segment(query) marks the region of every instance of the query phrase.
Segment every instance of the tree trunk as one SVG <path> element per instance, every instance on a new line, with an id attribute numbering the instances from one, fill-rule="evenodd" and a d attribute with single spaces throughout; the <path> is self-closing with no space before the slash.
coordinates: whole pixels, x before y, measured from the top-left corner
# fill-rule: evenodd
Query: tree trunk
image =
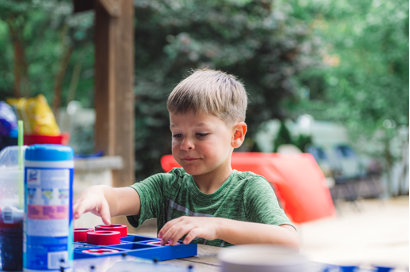
<path id="1" fill-rule="evenodd" d="M 53 107 L 53 111 L 56 119 L 58 118 L 58 110 L 61 104 L 62 88 L 62 84 L 66 71 L 69 62 L 73 49 L 71 46 L 66 46 L 61 59 L 60 66 L 56 79 L 54 91 Z"/>
<path id="2" fill-rule="evenodd" d="M 14 97 L 29 96 L 29 91 L 28 68 L 28 64 L 26 60 L 25 50 L 22 39 L 20 35 L 24 31 L 15 23 L 14 17 L 6 21 L 8 26 L 9 31 L 13 46 L 14 58 L 13 68 L 14 78 Z"/>

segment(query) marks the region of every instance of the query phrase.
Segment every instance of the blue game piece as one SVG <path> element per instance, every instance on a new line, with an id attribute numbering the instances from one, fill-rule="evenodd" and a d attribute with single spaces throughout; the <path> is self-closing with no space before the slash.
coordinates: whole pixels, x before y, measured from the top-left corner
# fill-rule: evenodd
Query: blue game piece
<path id="1" fill-rule="evenodd" d="M 393 270 L 394 268 L 395 267 L 381 266 L 373 266 L 374 268 L 374 272 L 389 272 Z"/>
<path id="2" fill-rule="evenodd" d="M 341 265 L 343 266 L 339 266 L 340 271 L 343 272 L 354 272 L 358 270 L 359 268 L 358 266 L 352 265 Z"/>

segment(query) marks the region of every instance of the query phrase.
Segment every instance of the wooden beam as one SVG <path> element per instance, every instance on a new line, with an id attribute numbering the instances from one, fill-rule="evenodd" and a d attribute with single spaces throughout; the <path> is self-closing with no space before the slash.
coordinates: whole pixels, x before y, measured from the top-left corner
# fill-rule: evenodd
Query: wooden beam
<path id="1" fill-rule="evenodd" d="M 133 35 L 133 22 L 134 12 L 132 0 L 110 1 L 105 1 L 99 0 L 95 2 L 95 99 L 96 120 L 95 129 L 95 144 L 96 150 L 103 150 L 106 155 L 115 156 L 122 156 L 124 169 L 113 171 L 113 184 L 115 187 L 124 186 L 134 183 L 134 106 L 133 83 L 134 66 Z M 119 8 L 118 16 L 113 16 L 107 9 L 107 2 L 113 3 L 117 3 Z"/>
<path id="2" fill-rule="evenodd" d="M 121 12 L 121 3 L 118 1 L 120 0 L 99 0 L 101 4 L 105 9 L 109 15 L 113 17 L 117 17 L 120 16 Z"/>

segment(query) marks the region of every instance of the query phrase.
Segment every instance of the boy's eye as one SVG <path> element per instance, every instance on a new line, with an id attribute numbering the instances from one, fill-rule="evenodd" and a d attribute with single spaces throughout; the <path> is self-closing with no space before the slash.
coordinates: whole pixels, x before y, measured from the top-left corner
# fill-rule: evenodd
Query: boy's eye
<path id="1" fill-rule="evenodd" d="M 182 134 L 181 134 L 175 133 L 177 134 L 173 134 L 172 137 L 175 138 L 181 138 L 182 136 Z"/>
<path id="2" fill-rule="evenodd" d="M 210 134 L 208 133 L 196 133 L 197 137 L 202 138 L 207 136 L 208 135 Z"/>

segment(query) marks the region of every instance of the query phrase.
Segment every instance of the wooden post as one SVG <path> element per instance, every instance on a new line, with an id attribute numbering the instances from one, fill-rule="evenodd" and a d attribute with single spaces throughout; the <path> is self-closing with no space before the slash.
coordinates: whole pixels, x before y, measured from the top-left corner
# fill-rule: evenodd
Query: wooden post
<path id="1" fill-rule="evenodd" d="M 95 106 L 96 113 L 95 136 L 95 147 L 97 151 L 102 150 L 109 156 L 122 156 L 124 169 L 113 171 L 113 186 L 117 187 L 131 185 L 134 181 L 134 106 L 133 83 L 134 66 L 133 27 L 134 9 L 132 0 L 95 0 L 94 4 L 95 14 Z"/>

